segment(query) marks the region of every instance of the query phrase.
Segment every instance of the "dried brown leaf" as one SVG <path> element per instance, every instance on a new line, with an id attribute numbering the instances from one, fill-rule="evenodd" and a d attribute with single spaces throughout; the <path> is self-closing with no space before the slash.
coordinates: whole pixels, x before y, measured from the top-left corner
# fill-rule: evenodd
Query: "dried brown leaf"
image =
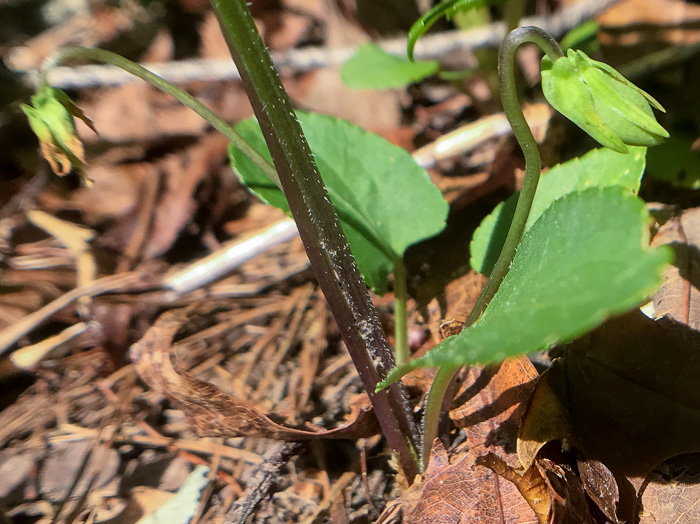
<path id="1" fill-rule="evenodd" d="M 595 460 L 583 458 L 577 459 L 577 466 L 583 487 L 587 495 L 610 521 L 616 523 L 621 521 L 617 515 L 617 507 L 620 500 L 620 492 L 617 481 L 612 473 L 602 462 Z"/>
<path id="2" fill-rule="evenodd" d="M 508 359 L 496 366 L 485 367 L 473 366 L 469 371 L 462 390 L 457 396 L 452 404 L 457 406 L 449 414 L 456 426 L 465 429 L 471 451 L 478 455 L 501 448 L 506 456 L 514 453 L 518 431 L 526 403 L 535 387 L 538 374 L 531 362 L 525 356 Z"/>
<path id="3" fill-rule="evenodd" d="M 527 413 L 519 437 L 518 453 L 524 466 L 529 466 L 543 443 L 554 440 L 563 440 L 584 452 L 587 457 L 601 461 L 616 474 L 630 476 L 646 475 L 658 462 L 679 454 L 700 451 L 700 391 L 697 387 L 697 378 L 700 374 L 700 333 L 664 319 L 655 322 L 637 311 L 609 321 L 587 336 L 573 343 L 540 379 Z"/>
<path id="4" fill-rule="evenodd" d="M 540 523 L 546 524 L 549 520 L 551 501 L 548 485 L 538 469 L 534 465 L 521 474 L 499 457 L 492 453 L 477 458 L 475 464 L 489 468 L 495 473 L 514 484 L 520 493 L 537 516 Z"/>
<path id="5" fill-rule="evenodd" d="M 424 475 L 424 483 L 421 496 L 413 509 L 405 519 L 406 524 L 446 524 L 480 522 L 486 524 L 532 524 L 539 523 L 538 519 L 513 484 L 506 482 L 487 468 L 474 467 L 476 456 L 471 452 L 451 465 L 443 445 L 436 439 L 432 450 L 430 463 Z"/>
<path id="6" fill-rule="evenodd" d="M 503 456 L 484 460 L 504 465 L 503 471 L 518 466 L 515 448 L 517 431 L 524 404 L 533 388 L 538 373 L 526 358 L 508 359 L 499 366 L 473 368 L 469 372 L 463 388 L 455 400 L 456 407 L 449 414 L 457 426 L 465 428 L 470 451 L 465 455 L 454 456 L 452 465 L 442 444 L 436 439 L 429 465 L 424 475 L 422 488 L 413 488 L 402 496 L 404 514 L 408 514 L 406 522 L 411 524 L 459 522 L 510 523 L 528 523 L 545 522 L 549 505 L 548 501 L 542 501 L 532 492 L 530 501 L 538 508 L 539 518 L 514 485 L 483 467 L 474 467 L 479 455 L 497 451 Z M 527 477 L 534 489 L 538 472 L 533 470 L 535 477 Z"/>
<path id="7" fill-rule="evenodd" d="M 639 516 L 639 524 L 658 524 L 662 523 L 687 524 L 694 524 L 700 521 L 700 458 L 697 454 L 678 457 L 656 468 L 647 478 L 640 491 L 639 496 L 642 506 Z"/>
<path id="8" fill-rule="evenodd" d="M 655 313 L 657 317 L 666 316 L 680 322 L 688 325 L 694 329 L 700 330 L 700 208 L 695 208 L 684 212 L 680 217 L 672 218 L 662 226 L 654 239 L 653 246 L 667 244 L 673 246 L 675 254 L 674 264 L 670 266 L 664 271 L 662 287 L 655 293 L 654 298 Z"/>
<path id="9" fill-rule="evenodd" d="M 552 504 L 548 522 L 552 524 L 596 524 L 589 510 L 585 492 L 581 481 L 568 465 L 558 464 L 548 459 L 538 459 L 535 465 L 544 478 L 549 490 Z"/>
<path id="10" fill-rule="evenodd" d="M 178 364 L 171 361 L 171 342 L 184 320 L 184 315 L 168 312 L 160 316 L 154 325 L 149 329 L 141 340 L 131 346 L 129 354 L 141 379 L 148 385 L 165 396 L 184 412 L 189 423 L 199 436 L 222 437 L 252 436 L 290 441 L 329 438 L 355 439 L 369 436 L 377 432 L 377 423 L 366 396 L 362 396 L 351 408 L 350 422 L 336 429 L 324 431 L 312 431 L 288 427 L 277 424 L 250 403 L 226 393 L 214 385 L 196 378 L 184 371 Z"/>

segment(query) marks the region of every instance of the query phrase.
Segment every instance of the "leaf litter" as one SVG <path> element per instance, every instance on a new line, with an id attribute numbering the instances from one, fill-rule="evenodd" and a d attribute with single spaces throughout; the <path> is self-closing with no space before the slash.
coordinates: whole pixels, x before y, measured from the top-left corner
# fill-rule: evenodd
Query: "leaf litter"
<path id="1" fill-rule="evenodd" d="M 210 468 L 194 521 L 353 522 L 389 521 L 402 511 L 406 521 L 581 522 L 696 522 L 697 455 L 670 456 L 695 451 L 693 402 L 696 332 L 673 324 L 623 316 L 592 336 L 599 347 L 619 346 L 604 381 L 591 372 L 586 341 L 569 346 L 541 381 L 527 359 L 508 361 L 498 368 L 474 368 L 465 373 L 450 414 L 452 443 L 434 447 L 434 458 L 421 483 L 402 493 L 367 410 L 351 411 L 361 387 L 311 277 L 299 241 L 290 242 L 245 265 L 219 283 L 175 299 L 158 287 L 165 273 L 215 250 L 223 240 L 263 229 L 281 217 L 249 199 L 225 164 L 226 144 L 197 118 L 151 89 L 137 84 L 80 92 L 80 107 L 95 120 L 100 136 L 87 134 L 87 169 L 96 186 L 76 191 L 76 179 L 17 181 L 3 198 L 0 245 L 6 261 L 0 307 L 2 327 L 11 326 L 58 298 L 71 297 L 14 337 L 7 348 L 41 349 L 41 355 L 22 368 L 0 361 L 3 396 L 0 414 L 0 470 L 12 465 L 12 475 L 0 475 L 3 517 L 133 522 L 157 509 L 179 489 L 197 465 Z M 303 107 L 326 107 L 404 143 L 421 145 L 456 127 L 462 117 L 483 116 L 491 101 L 431 85 L 412 91 L 415 125 L 398 125 L 406 96 L 398 93 L 337 95 L 332 71 L 289 75 L 284 82 Z M 425 283 L 449 282 L 465 268 L 465 243 L 482 217 L 515 182 L 514 169 L 488 174 L 482 163 L 500 153 L 509 165 L 518 163 L 511 150 L 486 140 L 480 149 L 458 159 L 440 159 L 433 177 L 458 205 L 451 211 L 452 237 L 414 247 L 409 255 L 415 287 L 425 304 L 438 293 Z M 88 28 L 88 43 L 100 44 L 139 34 L 144 59 L 169 59 L 182 51 L 154 15 L 111 6 L 65 20 L 61 34 L 47 33 L 24 49 L 27 65 L 36 62 L 79 28 Z M 272 15 L 262 8 L 265 33 L 276 48 L 318 41 L 356 41 L 358 34 L 337 36 L 347 20 L 316 2 L 283 0 Z M 677 272 L 655 298 L 658 317 L 669 312 L 694 329 L 695 283 L 692 211 L 664 227 L 681 229 L 687 240 L 673 236 L 666 243 L 687 245 L 691 266 L 677 258 Z M 249 116 L 249 107 L 241 88 L 194 80 L 189 89 L 232 122 Z M 69 226 L 94 230 L 94 239 L 72 250 L 29 224 L 23 211 L 33 209 L 53 215 Z M 92 296 L 87 314 L 75 309 L 77 259 L 89 257 L 97 268 L 96 283 L 111 275 L 131 276 Z M 530 404 L 520 436 L 522 446 L 533 407 L 546 396 L 548 445 L 516 455 L 520 418 Z M 463 319 L 474 297 L 445 296 L 442 305 L 429 305 L 429 324 L 413 313 L 416 332 L 437 331 L 438 319 Z M 565 397 L 552 378 L 566 361 L 565 382 L 577 393 L 578 380 L 596 378 L 597 399 Z M 593 402 L 611 412 L 590 413 L 599 434 L 582 431 L 577 402 Z M 206 31 L 217 33 L 210 14 L 194 1 L 177 6 L 191 15 L 188 25 L 206 17 Z M 202 56 L 227 55 L 222 41 L 203 33 Z M 669 359 L 683 358 L 684 367 L 652 369 L 660 346 Z M 431 380 L 428 372 L 412 376 L 415 406 Z M 608 421 L 631 406 L 637 408 L 628 427 L 610 427 Z M 651 409 L 641 400 L 662 390 L 665 408 Z M 669 416 L 687 415 L 681 424 L 653 421 L 665 409 Z M 391 323 L 390 301 L 377 299 L 384 321 Z M 179 314 L 172 336 L 159 330 Z M 125 356 L 130 345 L 140 356 L 133 365 Z M 227 409 L 244 415 L 216 422 Z M 651 428 L 649 444 L 633 435 Z M 234 436 L 253 431 L 267 439 Z M 82 323 L 85 330 L 74 336 L 68 330 Z M 424 341 L 422 352 L 437 341 L 437 335 Z M 437 270 L 442 259 L 458 260 Z M 635 375 L 618 372 L 636 365 Z M 70 465 L 59 465 L 67 453 Z M 475 79 L 472 94 L 481 92 Z"/>

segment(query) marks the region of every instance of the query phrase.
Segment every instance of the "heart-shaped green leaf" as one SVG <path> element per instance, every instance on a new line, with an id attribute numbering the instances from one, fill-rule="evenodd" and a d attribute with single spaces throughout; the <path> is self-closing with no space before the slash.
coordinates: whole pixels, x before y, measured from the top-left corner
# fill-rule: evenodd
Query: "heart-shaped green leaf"
<path id="1" fill-rule="evenodd" d="M 382 138 L 346 121 L 321 114 L 298 112 L 299 119 L 360 270 L 368 285 L 381 294 L 387 290 L 387 277 L 408 246 L 438 233 L 444 228 L 448 206 L 440 191 L 431 181 L 426 171 L 417 165 L 409 153 Z M 282 191 L 267 178 L 262 171 L 237 149 L 231 146 L 230 153 L 234 167 L 244 183 L 262 199 L 287 212 L 289 208 Z M 257 149 L 269 158 L 269 154 L 259 127 L 254 118 L 236 124 L 236 129 Z"/>
<path id="2" fill-rule="evenodd" d="M 400 87 L 423 79 L 436 73 L 440 67 L 439 62 L 434 60 L 428 61 L 418 61 L 412 62 L 406 59 L 388 53 L 374 43 L 369 42 L 360 47 L 355 53 L 343 66 L 341 70 L 341 78 L 346 85 L 354 89 L 384 89 Z"/>
<path id="3" fill-rule="evenodd" d="M 459 334 L 445 340 L 424 356 L 392 370 L 382 387 L 394 382 L 413 369 L 498 361 L 510 356 L 546 348 L 554 344 L 571 340 L 598 326 L 608 317 L 635 307 L 658 287 L 663 266 L 673 260 L 670 249 L 648 249 L 648 214 L 642 200 L 619 187 L 608 187 L 572 193 L 554 202 L 525 234 L 509 271 L 496 294 L 479 321 Z"/>
<path id="4" fill-rule="evenodd" d="M 553 167 L 541 176 L 526 227 L 526 231 L 554 201 L 570 193 L 596 187 L 621 186 L 633 193 L 638 191 L 640 182 L 645 169 L 645 159 L 646 147 L 630 147 L 628 153 L 621 154 L 606 148 L 592 150 L 583 156 Z M 519 193 L 516 193 L 495 208 L 482 222 L 473 237 L 470 247 L 472 268 L 479 273 L 489 275 L 500 253 L 510 225 Z"/>

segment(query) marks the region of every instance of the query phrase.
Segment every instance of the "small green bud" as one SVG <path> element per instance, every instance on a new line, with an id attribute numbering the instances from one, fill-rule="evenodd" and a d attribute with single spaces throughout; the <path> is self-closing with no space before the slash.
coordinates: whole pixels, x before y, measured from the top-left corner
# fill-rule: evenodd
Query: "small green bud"
<path id="1" fill-rule="evenodd" d="M 566 56 L 552 62 L 546 55 L 542 60 L 542 88 L 546 98 L 552 106 L 603 145 L 621 153 L 627 153 L 627 145 L 640 146 L 651 146 L 659 144 L 670 135 L 655 119 L 651 106 L 664 112 L 663 107 L 651 96 L 630 82 L 614 69 L 606 64 L 590 59 L 583 51 L 569 49 Z"/>
<path id="2" fill-rule="evenodd" d="M 63 91 L 45 85 L 31 99 L 31 106 L 22 104 L 22 109 L 28 118 L 30 126 L 40 142 L 42 156 L 48 161 L 53 171 L 60 176 L 66 175 L 73 167 L 79 171 L 86 185 L 90 185 L 91 181 L 84 172 L 85 163 L 83 146 L 77 134 L 74 117 L 80 118 L 94 131 L 92 123 Z"/>

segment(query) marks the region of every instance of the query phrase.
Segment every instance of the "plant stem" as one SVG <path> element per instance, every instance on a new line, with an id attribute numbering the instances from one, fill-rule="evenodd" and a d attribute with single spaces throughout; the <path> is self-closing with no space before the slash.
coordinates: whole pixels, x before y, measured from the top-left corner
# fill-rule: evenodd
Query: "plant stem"
<path id="1" fill-rule="evenodd" d="M 375 394 L 376 385 L 394 363 L 392 352 L 383 331 L 365 284 L 358 270 L 309 148 L 290 101 L 257 30 L 245 0 L 212 0 L 213 6 L 270 151 L 287 199 L 312 267 L 373 406 L 389 446 L 396 452 L 399 462 L 410 483 L 418 472 L 416 449 L 418 433 L 402 384 Z"/>
<path id="2" fill-rule="evenodd" d="M 505 18 L 507 32 L 510 32 L 518 27 L 519 23 L 525 12 L 526 2 L 525 0 L 507 0 L 505 6 L 504 18 Z"/>
<path id="3" fill-rule="evenodd" d="M 49 85 L 47 77 L 51 69 L 58 66 L 62 62 L 69 59 L 81 59 L 109 64 L 119 68 L 145 81 L 151 85 L 172 96 L 177 100 L 194 111 L 229 140 L 233 145 L 239 149 L 277 185 L 280 186 L 280 181 L 274 166 L 263 156 L 231 126 L 193 96 L 137 64 L 115 53 L 101 49 L 84 47 L 70 47 L 60 49 L 43 63 L 40 72 L 41 86 Z"/>
<path id="4" fill-rule="evenodd" d="M 505 114 L 513 130 L 514 135 L 522 150 L 526 163 L 524 179 L 511 225 L 502 250 L 489 278 L 464 326 L 465 329 L 477 321 L 495 294 L 510 266 L 526 225 L 539 180 L 541 169 L 541 161 L 537 143 L 526 121 L 518 98 L 514 70 L 516 50 L 523 44 L 532 43 L 537 45 L 554 61 L 564 55 L 555 40 L 542 29 L 534 27 L 523 27 L 512 31 L 505 39 L 501 46 L 499 54 L 499 68 L 500 94 Z"/>
<path id="5" fill-rule="evenodd" d="M 468 328 L 479 319 L 496 293 L 512 262 L 526 225 L 539 180 L 541 169 L 541 159 L 536 141 L 526 121 L 518 98 L 515 80 L 515 58 L 517 49 L 525 43 L 535 43 L 553 62 L 564 55 L 559 46 L 549 34 L 537 27 L 523 27 L 514 30 L 504 39 L 499 52 L 499 64 L 500 96 L 506 116 L 513 130 L 514 135 L 522 149 L 526 163 L 524 179 L 511 225 L 499 257 L 475 305 L 466 320 L 463 329 Z M 438 370 L 427 399 L 423 423 L 424 435 L 421 458 L 426 467 L 433 441 L 437 433 L 438 423 L 445 393 L 460 367 L 451 367 Z"/>
<path id="6" fill-rule="evenodd" d="M 405 268 L 403 259 L 399 259 L 394 266 L 394 312 L 395 334 L 395 357 L 397 365 L 405 364 L 410 358 L 408 343 L 407 326 L 407 307 L 408 295 Z"/>
<path id="7" fill-rule="evenodd" d="M 438 436 L 440 417 L 443 411 L 443 406 L 446 394 L 456 374 L 462 366 L 451 366 L 447 367 L 439 368 L 431 385 L 426 401 L 425 411 L 422 422 L 422 433 L 423 439 L 421 453 L 421 460 L 423 471 L 427 468 L 433 443 Z"/>

